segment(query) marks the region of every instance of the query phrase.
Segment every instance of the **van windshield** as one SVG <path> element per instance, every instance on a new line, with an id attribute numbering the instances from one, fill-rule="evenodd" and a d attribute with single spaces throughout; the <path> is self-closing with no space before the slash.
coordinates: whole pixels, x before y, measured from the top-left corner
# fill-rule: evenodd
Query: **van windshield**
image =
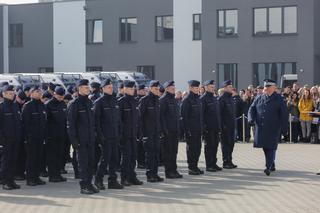
<path id="1" fill-rule="evenodd" d="M 18 80 L 21 85 L 25 85 L 29 86 L 40 85 L 41 83 L 41 79 L 39 75 L 25 75 L 27 76 L 20 75 L 22 76 L 18 76 Z"/>
<path id="2" fill-rule="evenodd" d="M 61 77 L 61 80 L 64 84 L 66 87 L 72 85 L 70 86 L 75 86 L 77 81 L 81 79 L 82 79 L 82 78 L 80 74 L 61 74 L 60 79 Z"/>

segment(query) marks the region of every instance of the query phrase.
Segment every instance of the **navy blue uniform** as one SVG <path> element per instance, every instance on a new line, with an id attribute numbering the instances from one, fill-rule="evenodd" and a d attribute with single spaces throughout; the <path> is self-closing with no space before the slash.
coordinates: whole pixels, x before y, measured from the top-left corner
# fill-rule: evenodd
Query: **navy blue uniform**
<path id="1" fill-rule="evenodd" d="M 45 107 L 43 103 L 39 100 L 32 99 L 24 105 L 22 112 L 22 116 L 24 131 L 24 135 L 26 142 L 26 149 L 27 153 L 26 168 L 27 181 L 37 181 L 39 177 L 41 168 L 41 163 L 45 138 L 46 138 L 46 122 L 47 117 Z"/>
<path id="2" fill-rule="evenodd" d="M 282 96 L 274 92 L 271 96 L 263 95 L 257 96 L 250 108 L 248 114 L 250 123 L 255 125 L 254 142 L 254 147 L 259 148 L 263 148 L 265 153 L 266 159 L 266 168 L 271 169 L 274 163 L 275 158 L 275 154 L 281 134 L 285 135 L 287 133 L 288 125 L 288 110 L 285 102 Z"/>
<path id="3" fill-rule="evenodd" d="M 118 151 L 120 135 L 121 127 L 119 106 L 116 97 L 112 95 L 105 94 L 94 102 L 94 106 L 95 122 L 97 134 L 97 140 L 101 147 L 102 155 L 100 159 L 99 164 L 96 175 L 95 182 L 103 182 L 103 178 L 107 167 L 109 167 L 109 181 L 115 181 L 117 178 L 116 172 L 118 164 L 119 154 L 119 149 Z"/>
<path id="4" fill-rule="evenodd" d="M 139 113 L 137 100 L 132 96 L 125 94 L 119 101 L 119 106 L 120 110 L 121 120 L 122 131 L 120 143 L 121 151 L 121 181 L 129 181 L 136 179 L 136 175 L 135 171 L 137 154 L 137 146 L 136 142 L 138 130 L 138 115 Z"/>
<path id="5" fill-rule="evenodd" d="M 16 151 L 19 144 L 22 140 L 22 124 L 20 110 L 18 105 L 11 100 L 4 98 L 4 101 L 0 105 L 0 144 L 3 145 L 3 153 L 1 157 L 1 168 L 0 172 L 1 174 L 1 178 L 4 184 L 11 184 L 14 180 L 15 162 L 17 156 Z"/>
<path id="6" fill-rule="evenodd" d="M 159 96 L 155 95 L 151 92 L 140 100 L 139 108 L 141 119 L 141 126 L 143 138 L 144 147 L 145 151 L 146 169 L 147 169 L 146 173 L 147 177 L 153 177 L 158 175 L 158 168 L 160 160 L 160 140 L 159 142 L 160 136 L 160 111 Z"/>
<path id="7" fill-rule="evenodd" d="M 54 97 L 45 104 L 47 112 L 47 131 L 48 133 L 46 142 L 47 154 L 48 166 L 49 178 L 55 178 L 60 177 L 60 170 L 64 160 L 64 149 L 67 138 L 67 131 L 66 126 L 67 114 L 66 109 L 67 107 L 64 101 L 59 101 Z"/>
<path id="8" fill-rule="evenodd" d="M 219 98 L 219 104 L 221 119 L 222 136 L 221 140 L 223 158 L 223 162 L 224 166 L 226 165 L 230 165 L 232 162 L 232 155 L 234 147 L 235 141 L 235 111 L 234 102 L 231 93 L 226 92 L 220 97 Z"/>
<path id="9" fill-rule="evenodd" d="M 219 104 L 218 100 L 214 95 L 214 94 L 209 92 L 205 92 L 200 98 L 202 103 L 203 117 L 203 126 L 204 130 L 203 133 L 203 137 L 205 144 L 205 152 L 206 168 L 214 168 L 216 167 L 217 159 L 217 154 L 219 142 L 219 133 L 221 133 L 221 120 L 220 115 Z"/>
<path id="10" fill-rule="evenodd" d="M 201 139 L 202 127 L 203 123 L 201 102 L 199 96 L 190 91 L 188 95 L 182 101 L 181 112 L 183 123 L 185 130 L 187 146 L 187 158 L 189 170 L 198 170 L 198 163 L 201 152 Z"/>
<path id="11" fill-rule="evenodd" d="M 137 140 L 137 158 L 138 168 L 145 168 L 145 150 L 144 150 L 142 137 L 141 130 L 138 131 Z M 137 95 L 135 98 L 138 102 L 145 96 Z M 141 119 L 139 114 L 139 130 L 141 127 Z"/>
<path id="12" fill-rule="evenodd" d="M 163 140 L 163 149 L 164 147 L 163 158 L 165 167 L 165 171 L 166 175 L 173 174 L 177 174 L 177 163 L 178 145 L 178 141 L 180 126 L 179 124 L 180 120 L 180 111 L 179 106 L 174 94 L 168 93 L 170 92 L 166 92 L 160 99 L 160 111 L 161 131 L 164 137 Z"/>
<path id="13" fill-rule="evenodd" d="M 77 155 L 77 159 L 79 167 L 80 179 L 81 177 L 80 186 L 81 188 L 85 188 L 92 185 L 92 181 L 94 170 L 94 157 L 95 135 L 95 126 L 93 110 L 93 105 L 91 101 L 85 96 L 79 95 L 75 100 L 71 101 L 69 106 L 67 118 L 67 128 L 70 141 L 73 146 L 76 150 Z"/>

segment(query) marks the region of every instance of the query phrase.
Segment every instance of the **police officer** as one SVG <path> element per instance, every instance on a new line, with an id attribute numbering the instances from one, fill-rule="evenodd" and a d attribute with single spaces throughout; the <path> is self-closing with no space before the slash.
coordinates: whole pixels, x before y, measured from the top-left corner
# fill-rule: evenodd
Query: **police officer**
<path id="1" fill-rule="evenodd" d="M 109 169 L 108 189 L 123 189 L 123 187 L 117 180 L 117 176 L 116 172 L 118 164 L 118 157 L 119 159 L 118 151 L 120 135 L 121 127 L 119 106 L 116 98 L 113 94 L 113 87 L 112 83 L 110 79 L 106 79 L 101 84 L 103 95 L 98 99 L 94 102 L 94 106 L 95 122 L 97 134 L 97 140 L 100 145 L 102 155 L 100 159 L 98 167 L 95 178 L 95 184 L 97 188 L 101 190 L 105 190 L 105 187 L 103 183 L 103 178 L 107 166 Z"/>
<path id="2" fill-rule="evenodd" d="M 277 90 L 276 82 L 270 79 L 266 79 L 264 85 L 264 94 L 257 96 L 250 108 L 249 107 L 248 118 L 249 124 L 255 125 L 254 143 L 254 147 L 259 148 L 263 148 L 265 156 L 266 162 L 266 168 L 264 172 L 268 177 L 272 171 L 275 171 L 275 160 L 276 152 L 279 140 L 280 134 L 286 135 L 288 127 L 288 110 L 285 102 L 282 96 L 276 92 Z"/>
<path id="3" fill-rule="evenodd" d="M 203 126 L 202 117 L 202 112 L 201 101 L 199 97 L 200 86 L 200 82 L 196 80 L 188 80 L 189 88 L 189 93 L 184 99 L 182 103 L 181 109 L 181 113 L 186 136 L 187 150 L 187 158 L 189 173 L 191 175 L 200 175 L 204 173 L 203 171 L 198 168 L 198 163 L 201 152 L 201 144 L 202 124 Z"/>
<path id="4" fill-rule="evenodd" d="M 138 103 L 134 96 L 134 90 L 135 82 L 127 80 L 124 83 L 124 91 L 125 95 L 119 99 L 119 104 L 121 119 L 122 133 L 122 137 L 120 141 L 121 153 L 121 184 L 125 186 L 136 185 L 141 185 L 144 183 L 136 178 L 137 175 L 135 171 L 137 154 L 137 146 L 136 142 L 138 129 L 138 113 L 139 115 Z"/>
<path id="5" fill-rule="evenodd" d="M 124 81 L 123 83 L 122 81 L 118 83 L 118 92 L 116 96 L 118 100 L 122 97 L 123 97 L 125 93 L 124 90 Z"/>
<path id="6" fill-rule="evenodd" d="M 94 170 L 94 157 L 95 135 L 95 126 L 93 109 L 93 105 L 91 101 L 88 97 L 90 93 L 89 81 L 86 79 L 82 79 L 77 82 L 78 93 L 79 93 L 77 98 L 70 102 L 67 115 L 67 128 L 70 141 L 73 147 L 76 151 L 80 174 L 81 181 L 79 182 L 81 188 L 80 193 L 85 194 L 89 194 L 98 193 L 99 191 L 94 185 L 93 187 L 92 181 Z"/>
<path id="7" fill-rule="evenodd" d="M 235 115 L 234 102 L 232 96 L 232 92 L 233 88 L 231 80 L 228 80 L 223 83 L 223 91 L 224 91 L 223 95 L 219 97 L 219 104 L 221 119 L 221 125 L 222 131 L 221 140 L 223 160 L 223 168 L 228 169 L 232 169 L 237 168 L 237 165 L 233 164 L 232 157 L 235 142 L 234 137 L 235 139 Z"/>
<path id="8" fill-rule="evenodd" d="M 3 153 L 1 157 L 1 168 L 0 172 L 2 177 L 1 178 L 3 182 L 3 189 L 7 190 L 18 189 L 21 187 L 15 183 L 14 178 L 16 149 L 21 141 L 22 135 L 22 130 L 20 110 L 18 105 L 14 101 L 15 94 L 14 91 L 14 87 L 11 85 L 7 85 L 2 88 L 2 94 L 4 99 L 2 103 L 0 103 L 0 143 L 3 147 Z"/>
<path id="9" fill-rule="evenodd" d="M 66 181 L 66 178 L 62 177 L 60 173 L 61 166 L 63 162 L 64 155 L 64 150 L 65 142 L 67 137 L 66 126 L 66 109 L 67 107 L 63 99 L 64 99 L 65 90 L 61 87 L 56 87 L 53 96 L 53 98 L 46 103 L 47 117 L 47 125 L 48 133 L 46 142 L 47 156 L 48 164 L 49 182 L 61 182 Z"/>
<path id="10" fill-rule="evenodd" d="M 45 139 L 46 131 L 46 112 L 44 104 L 41 101 L 42 92 L 39 86 L 35 84 L 30 90 L 30 96 L 31 100 L 26 103 L 23 108 L 22 113 L 22 118 L 24 130 L 24 135 L 26 142 L 26 148 L 27 154 L 26 165 L 27 185 L 32 186 L 40 185 L 44 185 L 45 181 L 41 180 L 39 177 L 41 170 L 41 158 Z"/>
<path id="11" fill-rule="evenodd" d="M 204 149 L 205 153 L 206 171 L 211 172 L 215 172 L 220 171 L 223 169 L 217 165 L 217 154 L 219 142 L 219 136 L 221 133 L 221 120 L 220 115 L 219 104 L 217 99 L 214 95 L 215 87 L 214 80 L 209 80 L 203 83 L 203 87 L 204 85 L 205 92 L 200 98 L 202 103 L 203 121 L 203 137 L 205 145 Z"/>
<path id="12" fill-rule="evenodd" d="M 163 157 L 165 169 L 165 174 L 166 178 L 172 179 L 177 178 L 182 178 L 182 176 L 177 170 L 177 165 L 178 143 L 179 132 L 180 126 L 179 127 L 180 115 L 180 111 L 179 106 L 175 97 L 175 81 L 168 81 L 164 83 L 165 93 L 160 99 L 160 112 L 161 130 L 161 134 L 163 138 Z"/>
<path id="13" fill-rule="evenodd" d="M 101 96 L 100 91 L 100 83 L 96 82 L 92 82 L 90 85 L 91 89 L 91 95 L 90 93 L 89 99 L 93 102 L 99 98 Z"/>
<path id="14" fill-rule="evenodd" d="M 142 133 L 145 152 L 146 168 L 146 174 L 148 182 L 160 182 L 164 180 L 158 174 L 158 169 L 160 158 L 160 115 L 159 92 L 159 88 L 160 84 L 159 81 L 154 80 L 150 82 L 149 93 L 144 97 L 140 100 L 139 107 L 140 114 L 141 118 L 141 127 Z"/>
<path id="15" fill-rule="evenodd" d="M 137 142 L 137 164 L 138 162 L 137 168 L 141 169 L 145 169 L 145 151 L 143 145 L 142 134 L 138 134 L 142 132 L 140 131 L 138 131 Z M 139 102 L 146 94 L 146 87 L 144 84 L 140 84 L 139 86 L 138 84 L 136 100 Z M 141 128 L 141 123 L 140 121 L 139 124 L 139 128 Z M 138 119 L 141 121 L 140 118 Z"/>

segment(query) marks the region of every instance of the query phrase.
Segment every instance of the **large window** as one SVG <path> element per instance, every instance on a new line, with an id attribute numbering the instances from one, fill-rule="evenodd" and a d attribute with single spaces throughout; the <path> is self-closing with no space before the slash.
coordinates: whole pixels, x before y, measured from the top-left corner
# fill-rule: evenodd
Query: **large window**
<path id="1" fill-rule="evenodd" d="M 193 40 L 201 40 L 201 14 L 194 14 L 193 17 Z"/>
<path id="2" fill-rule="evenodd" d="M 10 47 L 22 47 L 23 45 L 23 24 L 10 24 L 9 27 L 9 31 Z"/>
<path id="3" fill-rule="evenodd" d="M 102 43 L 103 41 L 103 21 L 101 20 L 87 20 L 86 29 L 87 43 L 90 44 Z"/>
<path id="4" fill-rule="evenodd" d="M 137 25 L 138 23 L 137 18 L 121 18 L 120 21 L 120 42 L 136 42 L 137 40 Z"/>
<path id="5" fill-rule="evenodd" d="M 258 36 L 270 35 L 293 34 L 297 33 L 297 6 L 289 6 L 285 7 L 281 7 L 259 8 L 254 8 L 254 34 Z"/>
<path id="6" fill-rule="evenodd" d="M 173 39 L 173 16 L 157 16 L 156 19 L 156 41 L 172 41 Z"/>
<path id="7" fill-rule="evenodd" d="M 296 74 L 297 66 L 296 62 L 291 63 L 283 62 L 278 62 L 276 63 L 254 63 L 253 66 L 253 82 L 254 86 L 262 85 L 264 79 L 271 79 L 276 81 L 279 86 L 281 82 L 281 77 L 285 74 Z"/>
<path id="8" fill-rule="evenodd" d="M 221 85 L 224 81 L 229 80 L 230 80 L 233 82 L 233 86 L 237 88 L 238 73 L 238 69 L 237 64 L 218 64 L 218 75 L 217 77 L 218 81 L 218 85 Z"/>
<path id="9" fill-rule="evenodd" d="M 218 37 L 236 36 L 238 33 L 238 10 L 218 10 Z"/>

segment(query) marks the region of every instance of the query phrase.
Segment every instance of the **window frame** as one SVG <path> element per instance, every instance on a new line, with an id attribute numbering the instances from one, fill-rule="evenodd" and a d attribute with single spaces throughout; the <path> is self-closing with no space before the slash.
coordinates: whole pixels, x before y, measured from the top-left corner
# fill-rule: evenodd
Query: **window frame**
<path id="1" fill-rule="evenodd" d="M 174 38 L 174 16 L 172 15 L 158 15 L 156 16 L 155 17 L 155 42 L 173 42 Z M 163 21 L 164 17 L 172 17 L 173 21 L 173 26 L 172 31 L 173 29 L 173 34 L 172 39 L 163 39 L 159 40 L 158 38 L 157 29 L 158 25 L 157 27 L 157 18 L 161 18 L 162 26 L 160 27 L 164 28 L 163 25 L 164 22 Z"/>
<path id="2" fill-rule="evenodd" d="M 9 37 L 8 35 L 9 41 L 9 47 L 12 48 L 20 48 L 24 47 L 24 27 L 23 23 L 9 23 L 9 33 L 8 31 Z M 14 43 L 12 40 L 13 38 L 11 36 L 11 26 L 18 26 L 16 25 L 21 25 L 22 29 L 21 27 L 21 45 L 17 45 L 15 41 Z M 14 38 L 16 38 L 17 37 L 15 33 Z M 16 33 L 16 30 L 15 31 Z"/>
<path id="3" fill-rule="evenodd" d="M 254 7 L 252 10 L 253 28 L 252 33 L 253 37 L 263 37 L 282 36 L 294 36 L 298 35 L 298 22 L 299 18 L 298 5 L 286 5 L 284 6 L 279 6 L 259 7 Z M 286 33 L 284 32 L 285 26 L 285 13 L 284 15 L 285 8 L 289 8 L 291 7 L 295 7 L 296 9 L 296 32 L 294 33 Z M 267 34 L 262 34 L 260 35 L 255 33 L 255 10 L 257 9 L 266 9 L 266 30 Z M 269 33 L 270 29 L 270 12 L 268 11 L 273 8 L 281 8 L 281 33 Z"/>
<path id="4" fill-rule="evenodd" d="M 200 13 L 195 13 L 197 14 L 193 14 L 192 19 L 193 35 L 193 41 L 201 41 L 202 39 L 202 14 Z M 199 32 L 199 38 L 196 38 L 195 33 L 195 17 L 198 16 L 199 16 L 199 23 L 200 27 Z"/>
<path id="5" fill-rule="evenodd" d="M 236 8 L 228 8 L 224 9 L 218 9 L 217 12 L 217 38 L 235 38 L 239 37 L 239 10 Z M 228 11 L 237 11 L 237 33 L 232 35 L 226 35 L 225 30 L 226 32 L 226 12 Z M 223 20 L 224 18 L 223 23 L 224 31 L 224 35 L 219 35 L 219 12 L 222 11 L 223 11 Z"/>
<path id="6" fill-rule="evenodd" d="M 103 31 L 103 19 L 101 18 L 97 18 L 93 19 L 87 19 L 86 22 L 86 44 L 89 45 L 99 45 L 103 44 L 103 39 L 104 41 L 103 34 L 104 34 Z M 101 21 L 102 23 L 102 41 L 100 42 L 94 42 L 94 34 L 95 22 L 97 21 Z M 93 28 L 92 35 L 93 33 L 92 37 L 93 41 L 91 42 L 89 41 L 88 34 L 88 23 L 89 21 L 93 22 Z"/>
<path id="7" fill-rule="evenodd" d="M 128 19 L 136 19 L 137 21 L 137 26 L 138 24 L 138 17 L 120 17 L 119 20 L 119 43 L 138 43 L 138 40 L 134 41 L 128 41 L 127 38 L 127 29 Z M 125 35 L 126 39 L 123 41 L 121 39 L 121 23 L 122 19 L 125 19 L 126 20 Z"/>

